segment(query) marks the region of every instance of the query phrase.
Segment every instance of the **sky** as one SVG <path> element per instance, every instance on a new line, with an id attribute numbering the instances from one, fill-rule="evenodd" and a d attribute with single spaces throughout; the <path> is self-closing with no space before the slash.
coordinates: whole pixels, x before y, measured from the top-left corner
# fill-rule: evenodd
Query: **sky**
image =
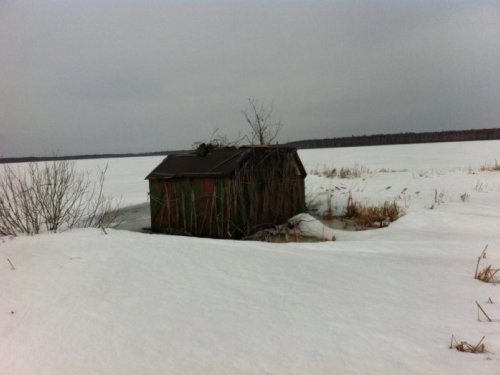
<path id="1" fill-rule="evenodd" d="M 0 157 L 42 156 L 99 153 L 140 152 L 190 148 L 194 142 L 208 140 L 215 129 L 232 139 L 249 132 L 242 111 L 248 108 L 248 99 L 255 98 L 269 107 L 274 106 L 273 119 L 284 123 L 279 142 L 369 134 L 500 127 L 500 3 L 496 1 L 441 1 L 351 1 L 171 0 L 48 0 L 42 1 L 0 0 Z"/>

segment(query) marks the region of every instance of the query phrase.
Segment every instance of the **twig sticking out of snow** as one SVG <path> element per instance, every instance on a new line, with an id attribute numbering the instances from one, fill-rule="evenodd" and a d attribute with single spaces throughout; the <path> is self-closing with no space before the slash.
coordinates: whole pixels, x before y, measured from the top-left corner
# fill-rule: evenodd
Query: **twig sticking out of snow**
<path id="1" fill-rule="evenodd" d="M 487 244 L 480 255 L 477 260 L 476 269 L 474 278 L 477 279 L 478 279 L 478 274 L 479 264 L 481 260 L 486 258 L 486 252 L 485 254 L 487 247 L 488 249 L 488 244 Z"/>
<path id="2" fill-rule="evenodd" d="M 9 263 L 11 267 L 11 270 L 15 270 L 15 268 L 13 264 L 12 263 L 8 257 L 7 260 Z"/>
<path id="3" fill-rule="evenodd" d="M 481 311 L 483 315 L 487 318 L 489 322 L 492 322 L 491 318 L 490 318 L 478 302 L 479 301 L 475 301 L 476 304 L 478 308 L 478 321 L 480 321 L 479 311 L 480 313 Z"/>
<path id="4" fill-rule="evenodd" d="M 485 345 L 482 341 L 486 338 L 485 337 L 484 335 L 475 346 L 474 346 L 470 344 L 465 341 L 462 341 L 458 342 L 454 336 L 452 334 L 450 346 L 450 349 L 454 348 L 461 352 L 478 353 L 484 353 L 485 351 Z"/>

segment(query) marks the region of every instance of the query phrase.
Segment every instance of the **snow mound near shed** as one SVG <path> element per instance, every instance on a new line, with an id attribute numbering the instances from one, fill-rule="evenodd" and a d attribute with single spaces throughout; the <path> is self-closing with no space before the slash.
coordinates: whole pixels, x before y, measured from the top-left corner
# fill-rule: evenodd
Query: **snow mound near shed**
<path id="1" fill-rule="evenodd" d="M 335 241 L 336 239 L 335 234 L 333 229 L 326 226 L 320 221 L 314 217 L 306 213 L 301 213 L 289 219 L 289 223 L 300 230 L 300 235 L 303 237 L 314 238 L 323 241 Z"/>

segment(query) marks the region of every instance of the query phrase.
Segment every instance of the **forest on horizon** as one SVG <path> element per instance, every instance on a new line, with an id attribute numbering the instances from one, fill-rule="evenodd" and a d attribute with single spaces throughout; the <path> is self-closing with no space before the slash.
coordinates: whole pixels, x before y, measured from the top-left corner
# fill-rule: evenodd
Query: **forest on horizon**
<path id="1" fill-rule="evenodd" d="M 468 141 L 491 140 L 500 139 L 500 128 L 490 128 L 486 129 L 476 129 L 453 131 L 419 132 L 411 132 L 388 134 L 381 134 L 331 138 L 315 139 L 295 141 L 282 144 L 280 146 L 291 147 L 299 149 L 324 148 L 347 147 L 370 146 L 402 144 L 423 143 L 452 142 Z M 185 152 L 189 150 L 180 151 L 176 150 L 166 150 L 162 151 L 134 153 L 102 154 L 73 155 L 42 157 L 35 156 L 21 157 L 10 157 L 0 158 L 0 163 L 11 163 L 39 161 L 92 159 L 149 156 L 159 156 L 177 152 Z"/>

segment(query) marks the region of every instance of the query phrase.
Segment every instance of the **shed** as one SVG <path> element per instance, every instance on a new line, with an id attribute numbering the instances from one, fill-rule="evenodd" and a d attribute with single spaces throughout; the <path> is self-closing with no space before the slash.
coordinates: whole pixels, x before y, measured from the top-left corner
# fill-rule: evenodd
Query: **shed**
<path id="1" fill-rule="evenodd" d="M 153 232 L 191 235 L 203 237 L 224 238 L 241 238 L 268 227 L 286 222 L 287 219 L 305 210 L 305 191 L 304 182 L 306 173 L 296 150 L 292 148 L 272 146 L 244 146 L 242 147 L 207 148 L 189 153 L 168 155 L 146 178 L 149 182 L 150 198 L 151 226 Z"/>

